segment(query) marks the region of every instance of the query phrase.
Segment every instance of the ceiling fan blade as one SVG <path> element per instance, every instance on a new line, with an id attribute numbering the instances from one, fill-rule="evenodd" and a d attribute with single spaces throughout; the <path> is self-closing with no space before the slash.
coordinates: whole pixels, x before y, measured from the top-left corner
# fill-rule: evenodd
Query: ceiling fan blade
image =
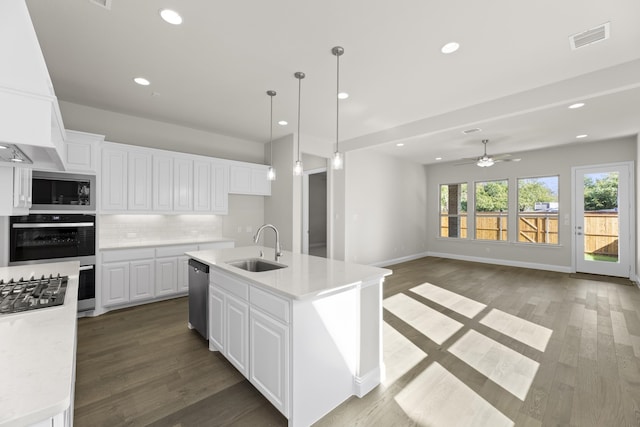
<path id="1" fill-rule="evenodd" d="M 475 164 L 477 161 L 477 159 L 469 159 L 470 161 L 455 163 L 454 162 L 453 166 L 460 166 L 464 165 Z"/>
<path id="2" fill-rule="evenodd" d="M 494 163 L 503 162 L 517 162 L 521 161 L 521 158 L 515 158 L 495 159 L 494 157 Z"/>
<path id="3" fill-rule="evenodd" d="M 490 156 L 495 160 L 500 160 L 504 159 L 509 158 L 513 155 L 509 154 L 506 154 L 506 153 L 504 154 L 497 155 L 493 156 Z"/>

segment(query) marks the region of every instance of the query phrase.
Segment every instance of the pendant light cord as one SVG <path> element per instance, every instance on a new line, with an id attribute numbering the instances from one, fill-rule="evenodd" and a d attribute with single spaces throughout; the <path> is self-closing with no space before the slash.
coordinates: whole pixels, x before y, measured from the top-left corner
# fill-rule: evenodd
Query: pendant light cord
<path id="1" fill-rule="evenodd" d="M 340 101 L 339 97 L 340 77 L 340 67 L 339 62 L 340 54 L 336 54 L 337 62 L 337 76 L 336 83 L 337 81 L 336 88 L 336 152 L 339 152 L 339 105 Z"/>
<path id="2" fill-rule="evenodd" d="M 302 77 L 298 77 L 299 84 L 298 103 L 298 114 L 297 125 L 298 139 L 297 156 L 297 160 L 300 161 L 300 122 L 301 112 L 300 114 L 301 108 L 301 83 Z"/>
<path id="3" fill-rule="evenodd" d="M 272 143 L 273 129 L 273 96 L 270 95 L 270 166 L 273 167 L 273 154 L 272 147 L 273 141 Z"/>

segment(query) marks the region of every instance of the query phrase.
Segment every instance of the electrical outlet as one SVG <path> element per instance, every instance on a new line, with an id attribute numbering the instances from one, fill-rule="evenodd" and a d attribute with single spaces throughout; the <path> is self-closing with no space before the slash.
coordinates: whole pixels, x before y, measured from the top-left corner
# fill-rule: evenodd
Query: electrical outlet
<path id="1" fill-rule="evenodd" d="M 238 233 L 242 233 L 242 226 L 238 226 L 237 231 Z"/>
<path id="2" fill-rule="evenodd" d="M 253 232 L 253 229 L 251 225 L 247 225 L 249 226 L 246 226 L 246 232 L 249 233 Z"/>
<path id="3" fill-rule="evenodd" d="M 135 238 L 137 237 L 137 233 L 135 232 L 127 232 L 126 235 L 127 238 Z"/>

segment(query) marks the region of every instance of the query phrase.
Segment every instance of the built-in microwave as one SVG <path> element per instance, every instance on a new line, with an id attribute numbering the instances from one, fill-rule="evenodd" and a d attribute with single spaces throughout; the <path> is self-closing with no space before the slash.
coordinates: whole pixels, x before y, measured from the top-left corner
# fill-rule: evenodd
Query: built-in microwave
<path id="1" fill-rule="evenodd" d="M 38 171 L 34 170 L 32 176 L 32 203 L 31 210 L 72 210 L 95 211 L 96 207 L 95 197 L 96 191 L 96 180 L 94 175 L 85 175 L 71 174 L 56 172 Z"/>

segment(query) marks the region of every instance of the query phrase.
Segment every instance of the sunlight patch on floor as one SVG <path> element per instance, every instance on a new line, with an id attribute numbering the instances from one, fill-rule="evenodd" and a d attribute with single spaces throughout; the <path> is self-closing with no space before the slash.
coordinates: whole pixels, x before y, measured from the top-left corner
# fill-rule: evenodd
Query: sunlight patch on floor
<path id="1" fill-rule="evenodd" d="M 515 425 L 512 421 L 439 364 L 434 362 L 394 397 L 396 402 L 410 418 L 420 426 L 437 427 L 455 427 L 480 426 L 505 427 Z"/>
<path id="2" fill-rule="evenodd" d="M 396 294 L 384 300 L 383 307 L 425 335 L 428 338 L 440 345 L 462 328 L 462 324 L 432 309 L 410 297 L 403 294 Z"/>
<path id="3" fill-rule="evenodd" d="M 384 350 L 383 354 L 386 376 L 383 384 L 386 388 L 394 383 L 401 377 L 427 357 L 427 354 L 391 326 L 384 322 L 383 325 L 383 336 Z"/>
<path id="4" fill-rule="evenodd" d="M 544 352 L 552 334 L 552 330 L 497 309 L 492 309 L 479 323 L 484 325 L 514 339 L 540 351 Z"/>
<path id="5" fill-rule="evenodd" d="M 450 309 L 468 318 L 472 319 L 486 307 L 486 305 L 471 299 L 429 283 L 425 283 L 410 289 L 413 292 L 435 302 L 440 305 Z"/>
<path id="6" fill-rule="evenodd" d="M 447 350 L 518 398 L 524 401 L 538 369 L 539 363 L 473 330 L 469 330 Z"/>

